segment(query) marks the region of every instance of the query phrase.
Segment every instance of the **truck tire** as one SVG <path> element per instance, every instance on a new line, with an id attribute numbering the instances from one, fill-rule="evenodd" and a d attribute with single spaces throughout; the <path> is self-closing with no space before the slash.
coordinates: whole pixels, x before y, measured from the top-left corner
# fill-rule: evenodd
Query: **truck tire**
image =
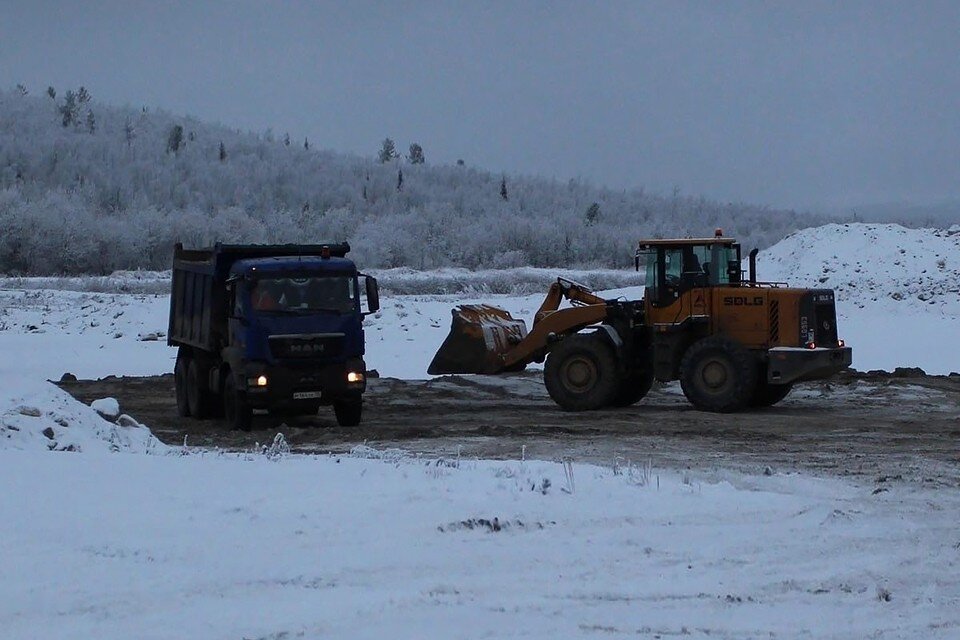
<path id="1" fill-rule="evenodd" d="M 175 380 L 175 392 L 177 408 L 177 413 L 179 417 L 188 417 L 191 415 L 189 407 L 187 392 L 188 381 L 187 380 L 187 371 L 189 364 L 189 356 L 179 354 L 176 361 L 174 374 Z"/>
<path id="2" fill-rule="evenodd" d="M 187 367 L 186 382 L 186 392 L 188 408 L 191 416 L 197 419 L 203 419 L 208 417 L 208 410 L 209 406 L 208 393 L 205 382 L 206 377 L 200 370 L 200 366 L 196 359 L 190 359 Z"/>
<path id="3" fill-rule="evenodd" d="M 630 406 L 638 402 L 646 396 L 652 387 L 654 381 L 654 377 L 652 369 L 647 370 L 631 372 L 623 379 L 611 405 L 615 407 L 625 407 Z"/>
<path id="4" fill-rule="evenodd" d="M 248 404 L 243 394 L 238 390 L 232 373 L 229 373 L 224 381 L 223 398 L 223 412 L 227 422 L 232 430 L 250 431 L 252 427 L 252 410 Z"/>
<path id="5" fill-rule="evenodd" d="M 338 425 L 345 427 L 354 427 L 360 424 L 362 417 L 362 400 L 344 400 L 334 402 L 334 412 Z"/>
<path id="6" fill-rule="evenodd" d="M 768 382 L 762 377 L 760 377 L 753 396 L 750 403 L 751 407 L 767 407 L 775 405 L 786 397 L 792 389 L 793 384 L 772 384 Z"/>
<path id="7" fill-rule="evenodd" d="M 688 400 L 699 410 L 714 412 L 733 412 L 746 407 L 753 398 L 757 383 L 757 365 L 750 353 L 737 343 L 719 335 L 700 339 L 687 349 L 681 361 L 680 372 L 681 387 Z"/>
<path id="8" fill-rule="evenodd" d="M 622 384 L 617 372 L 616 360 L 613 350 L 600 336 L 574 334 L 563 339 L 549 352 L 544 369 L 544 381 L 550 397 L 565 411 L 582 411 L 599 409 L 612 404 Z"/>

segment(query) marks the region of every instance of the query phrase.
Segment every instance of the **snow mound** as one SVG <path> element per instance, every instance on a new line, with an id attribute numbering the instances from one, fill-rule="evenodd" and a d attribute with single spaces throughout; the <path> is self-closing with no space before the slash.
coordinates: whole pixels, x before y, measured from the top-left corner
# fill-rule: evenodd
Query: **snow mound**
<path id="1" fill-rule="evenodd" d="M 106 420 L 92 407 L 86 406 L 52 384 L 44 382 L 18 382 L 0 401 L 0 449 L 39 450 L 86 452 L 106 452 L 163 453 L 168 448 L 154 437 L 148 428 L 128 416 L 120 415 L 115 423 Z"/>
<path id="2" fill-rule="evenodd" d="M 947 229 L 909 229 L 896 224 L 828 224 L 794 233 L 758 255 L 758 278 L 765 281 L 780 281 L 805 287 L 833 288 L 843 304 L 863 309 L 870 307 L 888 312 L 937 313 L 951 317 L 960 317 L 960 224 Z"/>

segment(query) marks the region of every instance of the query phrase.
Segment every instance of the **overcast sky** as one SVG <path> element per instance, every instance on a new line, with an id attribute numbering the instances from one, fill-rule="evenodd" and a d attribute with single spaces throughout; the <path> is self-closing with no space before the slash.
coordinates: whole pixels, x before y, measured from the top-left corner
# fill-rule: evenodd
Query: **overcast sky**
<path id="1" fill-rule="evenodd" d="M 413 140 L 423 145 L 428 162 L 465 162 L 495 171 L 519 172 L 669 193 L 676 184 L 683 193 L 801 208 L 892 201 L 931 202 L 960 196 L 960 2 L 663 2 L 396 2 L 90 2 L 0 1 L 0 87 L 23 83 L 35 93 L 85 85 L 96 99 L 112 103 L 158 107 L 245 129 L 309 136 L 314 145 L 372 156 L 386 135 L 404 151 Z"/>

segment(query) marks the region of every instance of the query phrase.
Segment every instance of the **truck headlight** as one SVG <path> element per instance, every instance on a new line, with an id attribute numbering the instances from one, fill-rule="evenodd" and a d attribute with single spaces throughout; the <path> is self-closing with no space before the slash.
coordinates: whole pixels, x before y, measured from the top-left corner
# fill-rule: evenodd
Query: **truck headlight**
<path id="1" fill-rule="evenodd" d="M 352 371 L 347 373 L 347 383 L 356 383 L 363 382 L 364 378 L 364 374 L 360 372 L 354 372 Z"/>
<path id="2" fill-rule="evenodd" d="M 247 380 L 248 386 L 255 387 L 266 387 L 268 383 L 268 379 L 265 375 L 261 375 L 255 378 L 250 378 Z"/>

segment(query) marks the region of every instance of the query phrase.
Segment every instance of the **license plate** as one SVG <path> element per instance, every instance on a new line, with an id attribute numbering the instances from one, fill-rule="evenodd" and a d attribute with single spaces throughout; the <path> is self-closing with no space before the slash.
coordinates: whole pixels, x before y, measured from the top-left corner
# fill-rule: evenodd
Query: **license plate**
<path id="1" fill-rule="evenodd" d="M 318 391 L 307 391 L 303 392 L 293 392 L 293 399 L 297 400 L 312 399 L 316 399 L 322 397 L 322 392 Z"/>

